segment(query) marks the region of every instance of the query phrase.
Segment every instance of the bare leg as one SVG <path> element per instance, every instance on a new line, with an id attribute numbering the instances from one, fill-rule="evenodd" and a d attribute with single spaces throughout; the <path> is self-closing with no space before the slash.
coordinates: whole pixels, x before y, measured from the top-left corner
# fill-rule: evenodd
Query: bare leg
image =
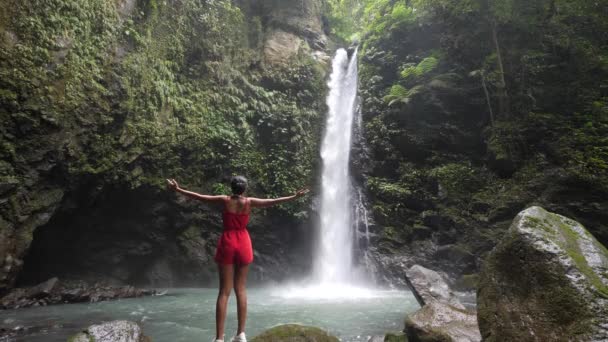
<path id="1" fill-rule="evenodd" d="M 233 283 L 234 269 L 234 265 L 226 265 L 218 264 L 219 272 L 219 291 L 216 306 L 216 339 L 223 339 L 224 331 L 224 326 L 226 317 L 227 309 L 227 303 L 229 298 Z"/>
<path id="2" fill-rule="evenodd" d="M 236 265 L 236 273 L 234 279 L 234 286 L 237 299 L 237 304 L 238 326 L 237 335 L 245 331 L 245 327 L 247 314 L 247 303 L 246 282 L 248 273 L 249 265 Z"/>

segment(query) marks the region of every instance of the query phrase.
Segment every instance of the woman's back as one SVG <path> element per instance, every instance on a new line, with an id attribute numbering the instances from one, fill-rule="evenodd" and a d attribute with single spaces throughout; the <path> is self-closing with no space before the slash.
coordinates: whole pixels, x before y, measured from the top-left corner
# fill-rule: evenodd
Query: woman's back
<path id="1" fill-rule="evenodd" d="M 249 221 L 250 207 L 250 201 L 248 198 L 240 196 L 231 196 L 225 201 L 223 215 L 223 227 L 225 231 L 232 230 L 245 230 L 247 225 Z"/>
<path id="2" fill-rule="evenodd" d="M 242 196 L 229 196 L 224 204 L 224 212 L 236 214 L 250 214 L 250 202 L 249 198 Z"/>

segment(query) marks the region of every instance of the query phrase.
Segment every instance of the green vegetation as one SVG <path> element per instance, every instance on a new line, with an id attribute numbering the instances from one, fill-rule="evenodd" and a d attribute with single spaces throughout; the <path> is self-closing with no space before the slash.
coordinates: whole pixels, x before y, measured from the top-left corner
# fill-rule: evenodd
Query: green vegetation
<path id="1" fill-rule="evenodd" d="M 47 1 L 39 6 L 19 1 L 4 0 L 2 4 L 6 13 L 0 58 L 0 102 L 2 106 L 3 134 L 9 138 L 2 143 L 0 173 L 3 182 L 25 182 L 27 175 L 15 170 L 15 166 L 26 165 L 32 154 L 63 150 L 59 156 L 71 180 L 95 174 L 109 183 L 121 183 L 133 188 L 149 184 L 161 187 L 165 177 L 173 176 L 188 185 L 209 191 L 226 189 L 213 186 L 231 174 L 243 173 L 254 181 L 252 191 L 261 196 L 283 195 L 311 182 L 316 157 L 325 89 L 324 72 L 308 55 L 302 55 L 283 68 L 264 69 L 260 66 L 262 30 L 259 15 L 246 17 L 240 9 L 227 0 L 208 2 L 186 0 L 177 6 L 151 0 L 132 3 L 133 7 L 105 1 Z"/>
<path id="2" fill-rule="evenodd" d="M 407 342 L 408 340 L 407 336 L 403 333 L 402 332 L 396 333 L 390 332 L 385 334 L 384 342 Z"/>

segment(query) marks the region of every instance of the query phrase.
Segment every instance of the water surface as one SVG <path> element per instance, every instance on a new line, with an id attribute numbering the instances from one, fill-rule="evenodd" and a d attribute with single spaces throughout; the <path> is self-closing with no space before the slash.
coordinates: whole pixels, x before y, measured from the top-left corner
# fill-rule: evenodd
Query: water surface
<path id="1" fill-rule="evenodd" d="M 0 311 L 0 321 L 2 327 L 11 329 L 17 326 L 37 326 L 16 341 L 41 342 L 64 341 L 85 326 L 107 320 L 124 319 L 140 322 L 146 334 L 156 342 L 204 342 L 213 341 L 215 330 L 215 309 L 216 289 L 171 289 L 163 296 L 137 298 L 97 303 L 56 305 L 45 307 Z M 402 329 L 405 315 L 416 310 L 419 306 L 409 291 L 347 289 L 323 296 L 320 288 L 299 288 L 284 286 L 279 288 L 257 288 L 248 290 L 249 300 L 247 330 L 248 336 L 254 336 L 273 326 L 288 323 L 296 323 L 321 327 L 336 335 L 343 341 L 367 341 L 371 335 L 381 335 L 387 331 L 397 331 Z M 230 338 L 236 329 L 236 308 L 235 297 L 231 296 L 226 326 L 226 337 Z"/>

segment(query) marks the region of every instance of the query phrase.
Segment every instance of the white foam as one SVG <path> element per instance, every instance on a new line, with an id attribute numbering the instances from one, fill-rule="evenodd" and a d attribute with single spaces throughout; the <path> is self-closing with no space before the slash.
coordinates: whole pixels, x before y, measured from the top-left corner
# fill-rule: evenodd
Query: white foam
<path id="1" fill-rule="evenodd" d="M 283 286 L 279 288 L 272 289 L 271 293 L 274 296 L 287 299 L 321 300 L 325 301 L 330 300 L 335 301 L 356 300 L 360 299 L 383 298 L 395 295 L 397 291 L 380 290 L 375 288 L 364 287 L 341 283 L 322 283 L 310 285 L 295 285 L 297 284 Z"/>

